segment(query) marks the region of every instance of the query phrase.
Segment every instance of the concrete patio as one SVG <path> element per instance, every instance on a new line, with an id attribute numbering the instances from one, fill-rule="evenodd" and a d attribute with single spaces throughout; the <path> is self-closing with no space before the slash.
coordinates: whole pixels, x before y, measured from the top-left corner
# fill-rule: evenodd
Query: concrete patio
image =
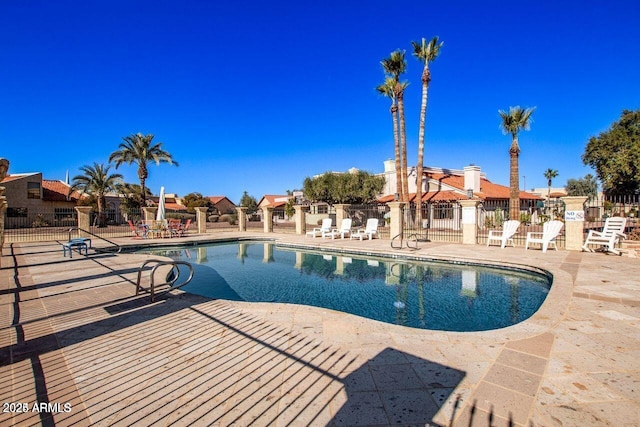
<path id="1" fill-rule="evenodd" d="M 94 253 L 64 259 L 59 242 L 5 244 L 0 274 L 0 395 L 3 408 L 0 425 L 293 425 L 378 426 L 393 425 L 486 426 L 640 426 L 640 260 L 594 253 L 531 250 L 425 242 L 418 251 L 392 250 L 386 240 L 362 241 L 309 239 L 299 236 L 274 234 L 275 239 L 287 245 L 309 245 L 322 250 L 348 250 L 535 266 L 553 273 L 554 284 L 543 306 L 532 318 L 511 327 L 495 331 L 464 333 L 419 330 L 383 323 L 325 309 L 273 303 L 249 303 L 212 300 L 178 291 L 151 304 L 147 295 L 135 296 L 136 271 L 146 255 Z M 249 233 L 228 232 L 187 238 L 183 240 L 247 237 Z M 35 402 L 58 404 L 40 411 L 32 411 Z M 114 239 L 120 244 L 140 243 L 129 239 Z"/>

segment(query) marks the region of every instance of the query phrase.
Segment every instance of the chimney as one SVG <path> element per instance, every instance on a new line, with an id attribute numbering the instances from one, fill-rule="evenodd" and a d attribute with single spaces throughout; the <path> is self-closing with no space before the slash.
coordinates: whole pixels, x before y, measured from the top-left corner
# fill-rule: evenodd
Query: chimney
<path id="1" fill-rule="evenodd" d="M 387 159 L 389 160 L 384 161 L 384 172 L 394 172 L 395 170 L 395 161 L 391 159 Z"/>
<path id="2" fill-rule="evenodd" d="M 481 168 L 472 164 L 463 168 L 464 172 L 464 191 L 469 190 L 467 189 L 472 189 L 474 193 L 480 192 L 480 174 Z"/>

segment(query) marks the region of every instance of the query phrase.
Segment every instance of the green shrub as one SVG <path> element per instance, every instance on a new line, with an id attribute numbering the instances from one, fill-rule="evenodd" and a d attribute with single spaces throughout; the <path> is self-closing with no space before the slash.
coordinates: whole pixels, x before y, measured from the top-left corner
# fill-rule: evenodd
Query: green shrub
<path id="1" fill-rule="evenodd" d="M 485 227 L 488 228 L 494 228 L 495 224 L 494 218 L 490 216 L 487 216 L 485 219 Z"/>
<path id="2" fill-rule="evenodd" d="M 186 220 L 191 219 L 193 223 L 194 221 L 195 223 L 196 217 L 194 214 L 185 213 L 173 212 L 171 213 L 166 213 L 165 218 L 168 219 L 179 219 L 183 222 L 186 222 Z"/>
<path id="3" fill-rule="evenodd" d="M 640 241 L 640 227 L 636 227 L 629 233 L 628 233 L 627 237 L 629 240 Z"/>
<path id="4" fill-rule="evenodd" d="M 220 217 L 219 215 L 211 215 L 208 217 L 208 221 L 213 223 L 218 221 Z"/>
<path id="5" fill-rule="evenodd" d="M 522 212 L 520 215 L 520 222 L 524 225 L 530 225 L 531 223 L 531 214 L 526 212 Z"/>
<path id="6" fill-rule="evenodd" d="M 231 225 L 235 225 L 237 222 L 237 214 L 224 214 L 220 216 L 218 220 L 220 222 L 228 222 L 230 226 Z"/>
<path id="7" fill-rule="evenodd" d="M 34 218 L 34 220 L 32 224 L 32 227 L 36 228 L 37 227 L 45 227 L 49 226 L 48 222 L 45 219 L 44 215 L 40 214 L 37 214 Z"/>

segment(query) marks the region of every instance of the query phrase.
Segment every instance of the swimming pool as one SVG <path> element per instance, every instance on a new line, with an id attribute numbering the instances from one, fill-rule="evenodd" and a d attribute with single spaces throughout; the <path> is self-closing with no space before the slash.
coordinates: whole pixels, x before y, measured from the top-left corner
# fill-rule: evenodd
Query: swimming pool
<path id="1" fill-rule="evenodd" d="M 195 271 L 194 280 L 182 289 L 186 291 L 211 298 L 253 302 L 279 302 L 323 307 L 394 324 L 423 329 L 453 331 L 478 331 L 496 329 L 516 324 L 528 318 L 536 312 L 545 299 L 550 287 L 550 278 L 542 274 L 468 265 L 461 265 L 439 262 L 423 262 L 333 253 L 324 253 L 279 247 L 270 242 L 236 242 L 177 248 L 146 249 L 139 251 L 191 262 Z"/>

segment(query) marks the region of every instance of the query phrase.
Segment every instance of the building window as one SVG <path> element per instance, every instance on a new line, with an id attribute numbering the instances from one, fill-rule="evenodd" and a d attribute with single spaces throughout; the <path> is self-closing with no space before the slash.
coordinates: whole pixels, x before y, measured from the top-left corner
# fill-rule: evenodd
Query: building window
<path id="1" fill-rule="evenodd" d="M 27 208 L 16 208 L 8 207 L 6 212 L 6 216 L 8 217 L 17 218 L 26 218 L 28 212 Z"/>
<path id="2" fill-rule="evenodd" d="M 454 215 L 454 207 L 450 204 L 438 204 L 434 206 L 433 213 L 434 219 L 453 219 Z"/>
<path id="3" fill-rule="evenodd" d="M 39 182 L 28 182 L 27 185 L 27 198 L 30 199 L 39 199 L 41 198 L 40 191 L 41 187 Z"/>
<path id="4" fill-rule="evenodd" d="M 54 208 L 54 219 L 59 220 L 63 220 L 67 219 L 71 220 L 74 219 L 75 210 L 72 208 Z"/>

